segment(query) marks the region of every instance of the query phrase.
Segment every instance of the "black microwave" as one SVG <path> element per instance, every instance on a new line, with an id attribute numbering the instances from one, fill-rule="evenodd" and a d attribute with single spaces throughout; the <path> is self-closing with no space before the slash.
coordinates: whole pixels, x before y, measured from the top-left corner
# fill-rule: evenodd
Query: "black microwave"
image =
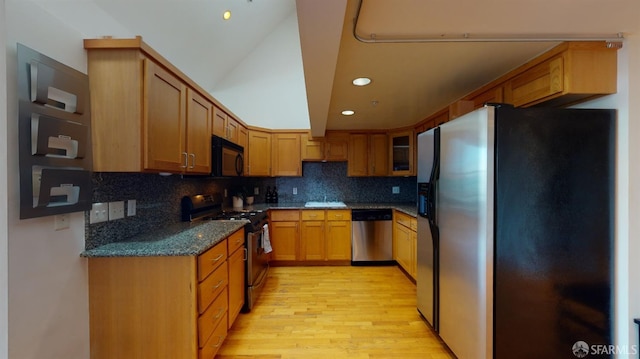
<path id="1" fill-rule="evenodd" d="M 244 151 L 243 147 L 218 136 L 213 135 L 212 138 L 212 176 L 217 177 L 229 177 L 242 176 L 244 167 Z"/>

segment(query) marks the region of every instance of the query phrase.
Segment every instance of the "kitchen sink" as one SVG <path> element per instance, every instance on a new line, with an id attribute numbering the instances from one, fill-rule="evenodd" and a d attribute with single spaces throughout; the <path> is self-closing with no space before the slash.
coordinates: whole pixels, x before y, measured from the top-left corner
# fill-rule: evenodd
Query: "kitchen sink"
<path id="1" fill-rule="evenodd" d="M 311 201 L 305 203 L 305 207 L 312 207 L 316 208 L 329 207 L 346 207 L 346 203 L 339 201 L 332 201 L 328 202 L 320 201 Z"/>

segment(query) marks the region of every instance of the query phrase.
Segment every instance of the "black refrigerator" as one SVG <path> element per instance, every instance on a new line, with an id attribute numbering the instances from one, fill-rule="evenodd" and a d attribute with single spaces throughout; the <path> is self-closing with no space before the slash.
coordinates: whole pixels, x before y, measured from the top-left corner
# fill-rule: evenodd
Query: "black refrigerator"
<path id="1" fill-rule="evenodd" d="M 439 126 L 439 149 L 418 154 L 418 172 L 423 157 L 438 156 L 425 166 L 438 166 L 437 176 L 429 179 L 434 204 L 432 228 L 438 227 L 437 244 L 422 241 L 418 232 L 418 288 L 426 280 L 437 284 L 436 327 L 440 336 L 459 359 L 564 358 L 578 357 L 593 345 L 613 345 L 613 313 L 615 154 L 615 110 L 561 109 L 534 108 L 522 109 L 488 106 Z M 428 245 L 436 249 L 434 276 L 420 276 L 420 266 L 430 259 L 419 256 Z"/>

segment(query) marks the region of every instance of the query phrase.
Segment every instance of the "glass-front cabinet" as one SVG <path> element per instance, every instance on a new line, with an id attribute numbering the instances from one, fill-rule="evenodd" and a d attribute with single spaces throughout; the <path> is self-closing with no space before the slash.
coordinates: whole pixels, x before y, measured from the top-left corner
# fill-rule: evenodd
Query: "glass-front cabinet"
<path id="1" fill-rule="evenodd" d="M 413 130 L 407 130 L 409 131 L 395 132 L 390 134 L 390 155 L 389 155 L 391 167 L 391 175 L 396 176 L 408 176 L 415 175 L 415 140 L 414 142 L 415 135 Z"/>

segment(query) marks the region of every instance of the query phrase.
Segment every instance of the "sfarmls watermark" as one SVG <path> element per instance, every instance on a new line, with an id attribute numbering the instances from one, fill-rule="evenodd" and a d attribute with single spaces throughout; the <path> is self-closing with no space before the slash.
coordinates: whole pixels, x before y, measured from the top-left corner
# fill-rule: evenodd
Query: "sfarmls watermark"
<path id="1" fill-rule="evenodd" d="M 635 355 L 638 353 L 638 349 L 637 345 L 612 345 L 596 344 L 590 345 L 583 341 L 577 341 L 572 347 L 572 351 L 574 355 L 578 358 L 584 358 L 590 355 Z"/>

